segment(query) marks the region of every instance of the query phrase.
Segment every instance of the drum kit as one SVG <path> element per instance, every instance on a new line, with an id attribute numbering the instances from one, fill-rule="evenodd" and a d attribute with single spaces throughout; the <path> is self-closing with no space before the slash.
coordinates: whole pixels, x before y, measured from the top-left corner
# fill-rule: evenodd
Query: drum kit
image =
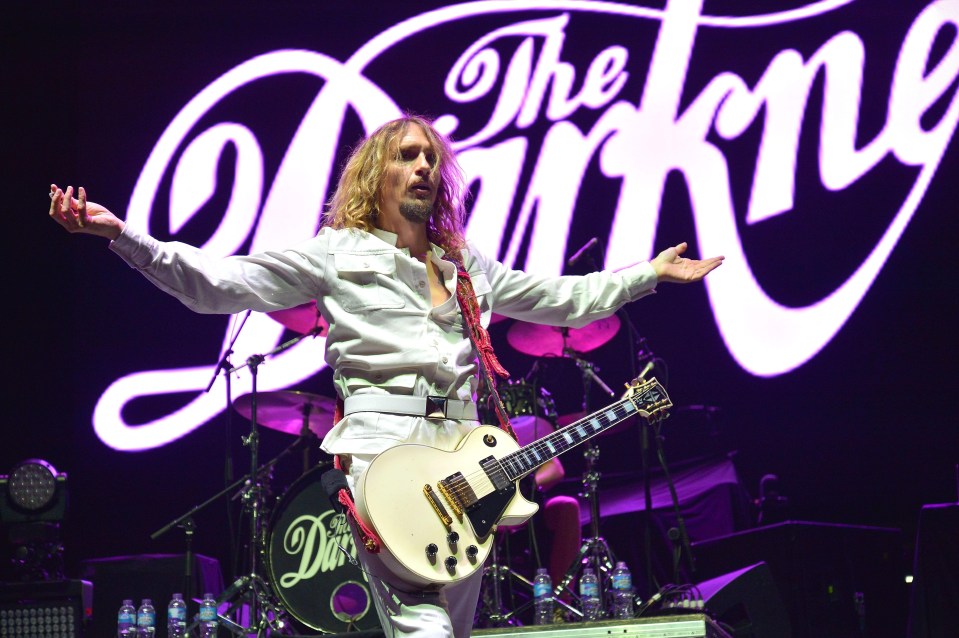
<path id="1" fill-rule="evenodd" d="M 290 390 L 263 392 L 256 391 L 256 367 L 268 356 L 284 350 L 303 338 L 326 334 L 328 327 L 312 302 L 268 315 L 299 336 L 265 355 L 252 356 L 243 366 L 220 365 L 226 376 L 240 368 L 249 366 L 253 375 L 252 392 L 232 400 L 231 408 L 251 422 L 251 434 L 243 439 L 251 454 L 251 468 L 258 468 L 155 533 L 154 538 L 175 526 L 187 529 L 188 562 L 192 514 L 238 489 L 250 522 L 247 572 L 232 582 L 218 599 L 223 626 L 237 635 L 296 635 L 291 617 L 309 629 L 326 633 L 372 630 L 379 626 L 366 578 L 353 560 L 358 553 L 344 515 L 334 509 L 319 479 L 331 462 L 314 463 L 309 455 L 334 425 L 335 399 L 312 393 Z M 520 444 L 526 445 L 590 412 L 589 395 L 594 384 L 611 397 L 613 393 L 584 355 L 608 343 L 620 329 L 620 319 L 614 315 L 579 328 L 560 328 L 514 321 L 505 335 L 510 347 L 537 360 L 527 377 L 502 384 L 498 390 Z M 568 572 L 554 587 L 556 601 L 573 615 L 582 614 L 560 597 L 581 568 L 591 564 L 599 574 L 610 574 L 616 559 L 600 533 L 597 462 L 599 450 L 592 441 L 583 453 L 586 464 L 581 495 L 590 503 L 590 532 Z M 531 582 L 502 562 L 495 542 L 490 562 L 486 567 L 477 625 L 491 627 L 515 624 L 526 605 L 506 610 L 501 586 L 511 576 L 531 587 Z M 536 381 L 537 362 L 549 358 L 562 358 L 575 364 L 582 382 L 582 410 L 560 415 L 551 394 Z M 302 452 L 302 473 L 272 503 L 266 502 L 271 468 L 295 451 Z M 258 455 L 258 425 L 297 439 L 276 457 L 260 466 Z M 481 416 L 487 424 L 497 422 L 492 414 L 484 413 L 481 400 Z"/>

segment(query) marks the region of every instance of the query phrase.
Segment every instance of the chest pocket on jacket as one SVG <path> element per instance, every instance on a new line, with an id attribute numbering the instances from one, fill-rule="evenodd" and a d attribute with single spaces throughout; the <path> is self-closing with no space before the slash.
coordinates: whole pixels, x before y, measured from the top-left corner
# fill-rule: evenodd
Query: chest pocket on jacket
<path id="1" fill-rule="evenodd" d="M 340 284 L 336 299 L 345 311 L 352 312 L 404 307 L 405 301 L 396 290 L 395 279 L 395 258 L 392 253 L 380 254 L 350 253 L 334 253 L 334 265 L 338 275 Z"/>
<path id="2" fill-rule="evenodd" d="M 485 313 L 490 311 L 490 296 L 492 292 L 492 288 L 484 271 L 471 273 L 471 279 L 473 287 L 481 313 Z"/>

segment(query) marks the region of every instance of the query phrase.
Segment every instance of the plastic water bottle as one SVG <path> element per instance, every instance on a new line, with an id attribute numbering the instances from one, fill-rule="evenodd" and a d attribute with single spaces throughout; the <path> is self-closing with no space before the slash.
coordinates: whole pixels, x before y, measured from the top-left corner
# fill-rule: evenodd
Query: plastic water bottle
<path id="1" fill-rule="evenodd" d="M 612 583 L 613 616 L 618 619 L 625 619 L 632 618 L 634 614 L 633 595 L 633 591 L 631 574 L 624 561 L 618 561 L 613 571 L 611 579 Z"/>
<path id="2" fill-rule="evenodd" d="M 174 593 L 172 598 L 168 605 L 167 612 L 167 622 L 168 638 L 184 638 L 186 635 L 187 606 L 181 593 Z"/>
<path id="3" fill-rule="evenodd" d="M 151 599 L 143 599 L 141 604 L 137 611 L 137 623 L 136 634 L 137 638 L 155 638 L 156 628 L 156 612 Z"/>
<path id="4" fill-rule="evenodd" d="M 598 620 L 601 616 L 600 593 L 599 582 L 597 576 L 592 567 L 585 567 L 579 581 L 579 593 L 581 601 L 583 616 L 583 620 L 588 621 Z"/>
<path id="5" fill-rule="evenodd" d="M 553 617 L 553 607 L 554 603 L 552 595 L 552 584 L 550 576 L 546 568 L 542 567 L 537 569 L 533 583 L 534 607 L 534 624 L 539 625 L 543 625 L 552 623 Z"/>
<path id="6" fill-rule="evenodd" d="M 205 593 L 200 604 L 199 613 L 199 634 L 201 638 L 215 638 L 217 634 L 218 622 L 218 613 L 216 601 L 213 597 L 212 593 Z"/>
<path id="7" fill-rule="evenodd" d="M 117 638 L 136 638 L 137 610 L 133 605 L 132 599 L 124 599 L 118 612 L 117 625 Z"/>

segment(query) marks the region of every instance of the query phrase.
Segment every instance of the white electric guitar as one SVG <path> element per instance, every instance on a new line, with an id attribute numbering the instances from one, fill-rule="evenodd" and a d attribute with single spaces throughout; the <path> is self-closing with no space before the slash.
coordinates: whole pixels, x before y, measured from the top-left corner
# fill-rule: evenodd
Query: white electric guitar
<path id="1" fill-rule="evenodd" d="M 663 387 L 654 379 L 638 379 L 629 384 L 622 399 L 523 447 L 500 428 L 484 425 L 472 430 L 453 452 L 417 444 L 402 444 L 389 449 L 376 456 L 360 479 L 356 502 L 357 514 L 382 540 L 380 556 L 386 565 L 400 580 L 417 587 L 437 589 L 464 579 L 482 567 L 491 549 L 497 524 L 519 525 L 531 517 L 539 507 L 523 497 L 517 488 L 518 481 L 546 462 L 622 421 L 635 416 L 651 420 L 664 418 L 671 403 Z"/>

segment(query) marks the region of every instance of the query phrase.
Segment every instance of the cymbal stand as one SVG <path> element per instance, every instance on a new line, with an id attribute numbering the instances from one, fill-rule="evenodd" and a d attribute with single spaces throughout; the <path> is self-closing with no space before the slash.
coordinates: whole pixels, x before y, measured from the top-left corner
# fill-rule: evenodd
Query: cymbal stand
<path id="1" fill-rule="evenodd" d="M 585 539 L 576 557 L 564 576 L 554 588 L 554 592 L 557 596 L 568 586 L 585 566 L 592 566 L 597 576 L 603 584 L 610 578 L 616 561 L 614 554 L 600 532 L 600 516 L 598 494 L 598 484 L 601 473 L 596 469 L 600 451 L 591 438 L 584 451 L 586 467 L 583 477 L 584 496 L 590 504 L 590 536 Z M 593 364 L 580 357 L 578 352 L 565 347 L 563 352 L 575 362 L 582 376 L 583 392 L 583 407 L 586 415 L 591 413 L 589 396 L 592 382 L 596 382 L 608 395 L 616 396 L 595 372 Z M 606 612 L 605 596 L 600 596 L 600 612 Z"/>
<path id="2" fill-rule="evenodd" d="M 316 336 L 311 332 L 292 339 L 265 354 L 255 354 L 250 356 L 244 365 L 231 369 L 230 374 L 248 366 L 251 373 L 250 433 L 242 439 L 243 444 L 249 448 L 251 473 L 250 478 L 241 494 L 241 500 L 245 509 L 249 512 L 248 573 L 237 578 L 217 600 L 218 607 L 229 602 L 231 611 L 241 612 L 238 608 L 245 600 L 248 604 L 248 626 L 236 622 L 223 623 L 227 628 L 237 634 L 263 636 L 275 634 L 284 636 L 287 629 L 292 630 L 292 624 L 287 620 L 285 610 L 276 597 L 267 579 L 260 575 L 261 563 L 260 559 L 265 553 L 264 498 L 263 482 L 257 469 L 259 464 L 259 437 L 257 417 L 257 389 L 258 369 L 268 356 L 284 351 L 308 336 Z"/>
<path id="3" fill-rule="evenodd" d="M 245 475 L 166 525 L 152 534 L 151 539 L 158 538 L 174 527 L 184 528 L 187 539 L 187 567 L 185 575 L 185 592 L 192 592 L 193 584 L 192 559 L 192 538 L 195 528 L 194 515 L 238 488 L 260 481 L 260 477 L 269 471 L 279 461 L 295 449 L 304 439 L 300 438 L 278 455 L 258 469 L 257 472 Z M 245 590 L 263 581 L 261 577 L 241 576 L 221 596 L 218 605 L 227 602 L 231 602 L 231 610 L 221 615 L 220 619 L 222 624 L 229 629 L 239 627 L 237 634 L 246 634 L 246 630 L 229 618 L 233 603 L 240 599 Z M 270 610 L 274 617 L 279 619 L 284 617 L 285 613 L 273 600 L 265 599 L 262 603 L 262 607 Z M 195 623 L 187 628 L 190 632 L 196 623 Z"/>
<path id="4" fill-rule="evenodd" d="M 500 563 L 500 557 L 501 531 L 497 531 L 491 547 L 490 561 L 484 568 L 484 583 L 481 593 L 482 612 L 480 616 L 481 626 L 491 628 L 509 626 L 516 624 L 515 618 L 520 609 L 508 612 L 504 603 L 503 587 L 506 580 L 513 579 L 525 586 L 532 592 L 532 582 L 511 568 L 508 562 Z"/>
<path id="5" fill-rule="evenodd" d="M 514 625 L 516 618 L 535 603 L 532 596 L 533 582 L 512 569 L 508 562 L 500 564 L 500 541 L 503 536 L 496 536 L 491 546 L 490 562 L 484 567 L 484 583 L 481 592 L 481 601 L 482 605 L 481 622 L 478 626 L 493 628 Z M 526 602 L 506 613 L 502 589 L 503 583 L 512 578 L 523 586 L 531 594 Z M 553 596 L 554 604 L 564 608 L 573 615 L 582 616 L 582 612 L 559 597 L 563 587 L 554 591 Z M 505 531 L 505 536 L 508 540 L 509 531 Z M 534 525 L 531 519 L 527 525 Z M 495 534 L 504 534 L 502 530 Z"/>
<path id="6" fill-rule="evenodd" d="M 225 423 L 223 428 L 225 457 L 224 462 L 224 484 L 229 485 L 234 481 L 233 454 L 233 423 L 231 371 L 233 367 L 230 357 L 234 353 L 233 348 L 253 310 L 247 310 L 243 315 L 230 340 L 215 368 L 213 375 L 206 389 L 208 394 L 222 371 L 224 379 L 226 406 L 225 413 Z M 227 507 L 228 550 L 227 555 L 232 558 L 236 554 L 234 545 L 235 529 L 232 509 Z"/>

